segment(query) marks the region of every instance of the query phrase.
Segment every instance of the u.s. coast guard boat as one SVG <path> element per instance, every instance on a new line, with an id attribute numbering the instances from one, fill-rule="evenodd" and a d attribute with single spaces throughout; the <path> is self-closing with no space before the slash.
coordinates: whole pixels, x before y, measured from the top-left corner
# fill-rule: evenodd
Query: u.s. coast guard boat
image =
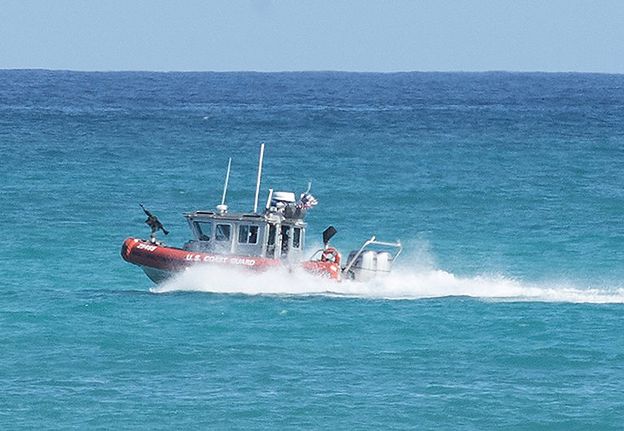
<path id="1" fill-rule="evenodd" d="M 221 204 L 216 207 L 216 211 L 195 211 L 184 215 L 194 237 L 180 248 L 168 246 L 155 238 L 158 230 L 168 233 L 154 215 L 143 208 L 148 216 L 146 223 L 153 229 L 149 239 L 129 238 L 124 241 L 121 252 L 123 259 L 142 268 L 148 277 L 156 284 L 194 265 L 218 265 L 259 270 L 265 270 L 273 267 L 284 266 L 290 269 L 299 268 L 317 275 L 339 281 L 346 278 L 362 281 L 390 272 L 392 265 L 402 250 L 401 242 L 382 242 L 373 237 L 364 242 L 360 248 L 350 252 L 346 260 L 342 260 L 341 253 L 328 244 L 337 231 L 332 225 L 323 232 L 323 248 L 315 251 L 309 259 L 304 258 L 305 237 L 307 225 L 304 220 L 307 211 L 318 203 L 310 193 L 310 187 L 296 199 L 295 193 L 269 190 L 265 208 L 260 213 L 257 209 L 264 150 L 264 144 L 261 148 L 253 213 L 230 213 L 225 203 L 231 163 L 228 166 Z"/>

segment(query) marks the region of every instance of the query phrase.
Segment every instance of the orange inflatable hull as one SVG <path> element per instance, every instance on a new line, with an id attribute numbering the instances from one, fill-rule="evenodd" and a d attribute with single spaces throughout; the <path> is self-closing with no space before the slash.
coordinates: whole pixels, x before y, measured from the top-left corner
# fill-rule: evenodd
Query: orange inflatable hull
<path id="1" fill-rule="evenodd" d="M 122 258 L 130 263 L 140 266 L 154 282 L 159 282 L 186 268 L 200 264 L 210 264 L 235 267 L 261 271 L 280 266 L 284 264 L 278 259 L 274 259 L 250 256 L 225 255 L 192 251 L 156 244 L 138 238 L 129 238 L 124 241 L 121 251 Z M 322 277 L 339 280 L 341 271 L 339 265 L 331 262 L 313 261 L 303 261 L 300 266 L 306 271 Z"/>

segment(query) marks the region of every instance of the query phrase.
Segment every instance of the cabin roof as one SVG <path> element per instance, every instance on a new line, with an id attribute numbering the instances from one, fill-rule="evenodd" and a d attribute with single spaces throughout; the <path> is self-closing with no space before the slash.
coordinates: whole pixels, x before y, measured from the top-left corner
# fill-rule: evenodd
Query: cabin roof
<path id="1" fill-rule="evenodd" d="M 272 212 L 260 214 L 256 213 L 222 213 L 211 211 L 198 210 L 198 211 L 183 214 L 187 219 L 196 220 L 212 220 L 238 222 L 242 221 L 257 222 L 268 222 L 294 224 L 300 226 L 305 226 L 305 222 L 301 219 L 286 218 L 281 214 Z"/>

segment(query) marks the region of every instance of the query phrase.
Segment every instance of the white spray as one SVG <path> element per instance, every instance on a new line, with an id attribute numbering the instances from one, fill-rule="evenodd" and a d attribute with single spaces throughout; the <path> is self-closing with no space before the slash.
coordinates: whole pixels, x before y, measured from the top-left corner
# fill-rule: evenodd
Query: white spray
<path id="1" fill-rule="evenodd" d="M 534 301 L 588 303 L 624 303 L 624 288 L 603 288 L 581 287 L 563 283 L 527 283 L 497 275 L 482 275 L 471 277 L 457 277 L 451 273 L 437 269 L 424 269 L 416 270 L 398 269 L 387 277 L 364 283 L 345 281 L 338 283 L 332 280 L 319 278 L 303 271 L 289 271 L 283 267 L 262 272 L 255 272 L 207 265 L 193 267 L 151 290 L 155 293 L 186 291 L 255 295 L 312 295 L 345 296 L 376 299 L 414 299 L 462 296 L 501 301 Z"/>

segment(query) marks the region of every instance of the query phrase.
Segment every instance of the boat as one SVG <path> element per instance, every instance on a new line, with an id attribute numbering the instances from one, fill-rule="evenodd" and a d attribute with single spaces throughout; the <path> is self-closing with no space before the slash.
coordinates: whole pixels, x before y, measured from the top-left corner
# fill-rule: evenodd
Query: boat
<path id="1" fill-rule="evenodd" d="M 193 237 L 181 247 L 170 246 L 157 239 L 156 235 L 159 230 L 168 235 L 159 219 L 141 205 L 148 218 L 146 222 L 151 228 L 150 238 L 144 239 L 129 236 L 123 243 L 120 254 L 124 260 L 140 267 L 154 283 L 160 283 L 189 268 L 198 265 L 215 265 L 261 271 L 282 267 L 292 270 L 300 269 L 321 277 L 338 281 L 346 280 L 366 281 L 389 273 L 394 262 L 403 250 L 400 242 L 382 242 L 372 236 L 343 260 L 342 254 L 329 243 L 337 231 L 332 225 L 323 231 L 323 247 L 314 251 L 309 258 L 304 257 L 307 226 L 305 215 L 319 202 L 310 193 L 311 183 L 297 200 L 294 192 L 269 189 L 265 207 L 258 212 L 258 204 L 264 148 L 261 144 L 253 212 L 232 213 L 225 204 L 231 166 L 229 159 L 221 203 L 213 211 L 198 210 L 184 214 Z"/>

